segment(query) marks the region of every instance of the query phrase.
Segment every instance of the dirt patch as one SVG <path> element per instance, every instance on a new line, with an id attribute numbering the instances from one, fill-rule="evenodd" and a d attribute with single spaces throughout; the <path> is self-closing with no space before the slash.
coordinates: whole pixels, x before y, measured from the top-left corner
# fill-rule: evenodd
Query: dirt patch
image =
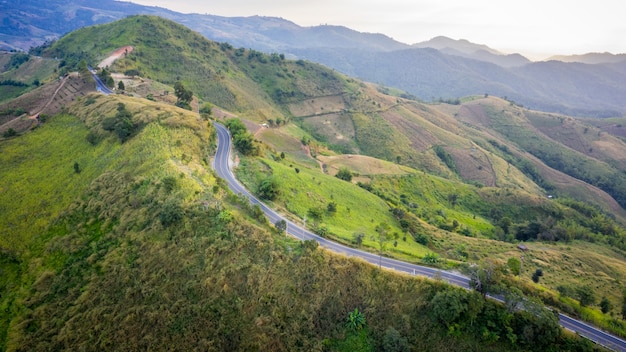
<path id="1" fill-rule="evenodd" d="M 325 164 L 328 174 L 335 175 L 341 167 L 345 167 L 361 175 L 368 175 L 385 174 L 389 175 L 396 174 L 406 174 L 408 173 L 404 168 L 399 165 L 371 157 L 362 155 L 354 155 L 344 154 L 346 155 L 330 156 L 318 156 L 318 159 Z"/>
<path id="2" fill-rule="evenodd" d="M 402 132 L 409 140 L 412 149 L 419 152 L 424 152 L 434 144 L 436 144 L 438 140 L 434 135 L 421 125 L 410 120 L 398 112 L 394 111 L 392 109 L 382 114 L 382 116 L 398 130 Z"/>
<path id="3" fill-rule="evenodd" d="M 466 181 L 475 181 L 490 187 L 496 186 L 496 176 L 492 166 L 487 156 L 483 152 L 476 148 L 463 149 L 459 148 L 445 148 L 453 157 L 459 175 Z"/>
<path id="4" fill-rule="evenodd" d="M 116 60 L 125 55 L 132 52 L 134 48 L 131 46 L 125 46 L 118 49 L 111 54 L 105 59 L 101 61 L 98 65 L 98 67 L 103 68 L 111 66 Z"/>
<path id="5" fill-rule="evenodd" d="M 338 112 L 345 109 L 345 102 L 342 94 L 329 96 L 317 97 L 304 100 L 297 103 L 289 104 L 289 108 L 292 114 L 297 117 L 311 116 L 333 112 Z"/>
<path id="6" fill-rule="evenodd" d="M 475 125 L 485 126 L 489 126 L 490 122 L 490 119 L 483 106 L 478 104 L 464 104 L 459 110 L 458 115 L 459 119 L 464 122 Z"/>

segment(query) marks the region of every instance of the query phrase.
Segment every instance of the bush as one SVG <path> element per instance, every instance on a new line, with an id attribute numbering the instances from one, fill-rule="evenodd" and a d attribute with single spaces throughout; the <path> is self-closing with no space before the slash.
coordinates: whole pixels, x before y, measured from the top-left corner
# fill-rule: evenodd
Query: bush
<path id="1" fill-rule="evenodd" d="M 353 176 L 349 169 L 342 167 L 335 176 L 340 179 L 350 182 L 351 181 Z"/>
<path id="2" fill-rule="evenodd" d="M 9 138 L 17 135 L 17 133 L 13 128 L 9 128 L 9 129 L 3 132 L 3 137 L 5 138 Z"/>
<path id="3" fill-rule="evenodd" d="M 183 209 L 179 203 L 173 201 L 165 203 L 159 215 L 159 219 L 162 225 L 167 227 L 179 222 L 183 217 L 184 213 Z"/>
<path id="4" fill-rule="evenodd" d="M 265 200 L 272 200 L 276 199 L 280 192 L 280 187 L 277 181 L 274 177 L 269 177 L 260 182 L 258 191 L 259 197 Z"/>

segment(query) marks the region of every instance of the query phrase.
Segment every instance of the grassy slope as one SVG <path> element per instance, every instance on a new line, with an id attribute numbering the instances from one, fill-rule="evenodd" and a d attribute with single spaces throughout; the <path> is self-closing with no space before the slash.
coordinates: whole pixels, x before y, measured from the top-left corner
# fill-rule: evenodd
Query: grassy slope
<path id="1" fill-rule="evenodd" d="M 297 242 L 271 235 L 265 226 L 254 224 L 236 203 L 228 202 L 228 193 L 207 170 L 205 160 L 211 129 L 193 114 L 167 106 L 131 98 L 94 96 L 77 102 L 66 115 L 58 115 L 36 131 L 2 143 L 3 155 L 10 155 L 11 168 L 2 168 L 2 179 L 26 179 L 30 183 L 16 182 L 5 186 L 4 192 L 26 198 L 11 209 L 16 214 L 26 213 L 33 206 L 42 211 L 30 212 L 33 221 L 51 224 L 37 228 L 23 226 L 22 246 L 5 242 L 0 256 L 3 273 L 0 290 L 5 313 L 0 324 L 0 346 L 10 351 L 82 349 L 112 349 L 237 350 L 266 349 L 281 350 L 349 349 L 355 342 L 351 332 L 344 327 L 347 312 L 357 308 L 365 314 L 369 328 L 357 338 L 368 350 L 381 348 L 386 329 L 393 327 L 414 349 L 439 351 L 516 350 L 503 336 L 497 343 L 484 335 L 485 330 L 499 333 L 496 325 L 483 330 L 463 317 L 457 322 L 464 333 L 451 338 L 447 329 L 429 315 L 433 308 L 430 303 L 437 292 L 450 289 L 438 282 L 387 274 L 365 263 L 304 248 Z M 145 126 L 124 144 L 100 128 L 99 122 L 114 113 L 120 101 L 134 114 L 133 120 Z M 182 210 L 183 217 L 168 224 L 159 219 L 173 206 Z M 486 302 L 475 321 L 493 320 L 494 304 Z M 104 138 L 96 146 L 84 142 L 89 132 Z M 43 178 L 40 167 L 54 162 L 68 167 L 51 167 Z M 52 192 L 29 192 L 49 188 L 64 189 L 64 198 Z M 293 171 L 283 165 L 271 164 L 276 173 Z M 73 173 L 73 159 L 79 162 L 81 173 Z M 303 169 L 299 177 L 313 176 Z M 54 202 L 56 206 L 45 208 L 42 204 Z M 325 179 L 325 184 L 344 181 Z M 465 290 L 453 289 L 465 296 Z M 2 204 L 13 204 L 4 198 Z"/>
<path id="2" fill-rule="evenodd" d="M 485 139 L 492 138 L 488 131 L 483 135 L 476 126 L 466 126 L 448 114 L 441 114 L 434 108 L 412 102 L 398 105 L 399 101 L 395 98 L 372 92 L 368 86 L 339 76 L 331 71 L 310 63 L 283 61 L 279 56 L 266 56 L 205 41 L 195 33 L 186 30 L 179 33 L 178 27 L 168 22 L 144 17 L 132 17 L 121 22 L 127 27 L 104 26 L 80 31 L 65 38 L 48 54 L 54 54 L 56 50 L 73 53 L 77 57 L 94 54 L 92 63 L 119 46 L 131 44 L 136 46 L 136 51 L 118 63 L 117 70 L 138 68 L 146 75 L 170 84 L 180 77 L 201 98 L 231 109 L 250 119 L 260 122 L 270 118 L 295 118 L 307 131 L 296 130 L 293 125 L 281 129 L 298 140 L 305 134 L 314 136 L 327 126 L 326 121 L 318 116 L 304 116 L 294 114 L 321 113 L 346 109 L 345 115 L 335 115 L 336 131 L 346 136 L 355 136 L 347 144 L 349 148 L 360 148 L 393 161 L 399 156 L 405 162 L 435 173 L 456 179 L 430 149 L 432 145 L 444 144 L 447 148 L 468 149 L 472 145 L 460 136 L 473 136 L 473 140 L 482 141 L 481 149 L 493 164 L 498 186 L 507 185 L 536 194 L 541 193 L 532 182 L 509 165 L 493 148 L 483 148 Z M 521 199 L 533 199 L 519 190 L 501 192 L 487 189 L 482 196 L 488 201 L 477 205 L 482 209 L 503 194 L 519 195 L 502 201 L 509 206 Z M 441 206 L 446 216 L 459 218 L 463 224 L 472 224 L 475 220 L 466 209 L 462 211 Z M 489 232 L 490 224 L 479 217 L 474 226 L 478 232 Z M 328 191 L 320 190 L 325 196 L 317 203 L 321 204 L 330 198 Z M 435 188 L 432 194 L 445 194 L 446 188 Z M 375 125 L 385 133 L 376 133 L 368 128 Z M 306 121 L 319 119 L 312 127 L 307 128 Z M 338 120 L 348 115 L 353 124 Z M 350 229 L 334 231 L 350 235 Z M 408 121 L 413 129 L 400 127 Z M 311 199 L 303 199 L 304 210 Z M 441 183 L 441 187 L 450 187 L 450 183 Z M 381 134 L 390 138 L 381 140 Z M 312 186 L 304 182 L 303 187 Z M 419 192 L 409 188 L 408 192 Z"/>
<path id="3" fill-rule="evenodd" d="M 377 244 L 373 237 L 376 233 L 375 229 L 381 222 L 385 222 L 392 226 L 391 232 L 402 233 L 396 220 L 391 216 L 389 207 L 383 200 L 368 192 L 354 185 L 330 176 L 321 174 L 319 170 L 303 168 L 297 173 L 284 162 L 276 162 L 266 159 L 259 161 L 245 159 L 239 170 L 238 175 L 252 190 L 256 189 L 256 184 L 268 176 L 272 176 L 279 180 L 281 195 L 272 204 L 294 215 L 301 220 L 306 216 L 308 220 L 308 226 L 314 227 L 312 218 L 307 213 L 310 208 L 322 208 L 325 212 L 323 219 L 319 221 L 319 226 L 327 226 L 332 235 L 343 242 L 350 243 L 355 232 L 361 232 L 365 234 L 363 245 L 376 248 Z M 404 256 L 408 254 L 420 257 L 425 255 L 428 251 L 425 247 L 417 243 L 410 237 L 405 241 L 398 241 L 398 247 L 389 246 L 389 251 Z M 333 214 L 326 212 L 327 205 L 334 201 L 337 205 L 337 212 Z"/>

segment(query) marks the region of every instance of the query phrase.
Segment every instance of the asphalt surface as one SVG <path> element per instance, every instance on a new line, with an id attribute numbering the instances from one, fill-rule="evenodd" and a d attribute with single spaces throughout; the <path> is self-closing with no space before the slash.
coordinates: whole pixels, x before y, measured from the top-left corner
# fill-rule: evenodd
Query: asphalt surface
<path id="1" fill-rule="evenodd" d="M 91 67 L 88 67 L 88 68 L 92 75 L 96 83 L 96 90 L 106 95 L 113 94 L 114 94 L 114 91 L 107 87 L 101 80 L 97 75 L 95 70 Z"/>
<path id="2" fill-rule="evenodd" d="M 218 148 L 213 163 L 213 167 L 219 176 L 223 178 L 235 194 L 241 194 L 247 197 L 252 204 L 258 204 L 273 225 L 282 219 L 286 221 L 288 234 L 301 240 L 315 240 L 321 246 L 334 252 L 360 258 L 375 265 L 414 275 L 419 275 L 444 280 L 452 284 L 469 289 L 469 278 L 460 274 L 403 262 L 352 248 L 330 241 L 307 230 L 280 215 L 251 194 L 246 188 L 237 181 L 231 170 L 231 137 L 229 131 L 222 125 L 216 122 L 214 125 L 217 131 L 218 139 Z M 559 313 L 560 322 L 561 326 L 611 350 L 626 352 L 626 341 L 589 325 L 583 322 Z"/>

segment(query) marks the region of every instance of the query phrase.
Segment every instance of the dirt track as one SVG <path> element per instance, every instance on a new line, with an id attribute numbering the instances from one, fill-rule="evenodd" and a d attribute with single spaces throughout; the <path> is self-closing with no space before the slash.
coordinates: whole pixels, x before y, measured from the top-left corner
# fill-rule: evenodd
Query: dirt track
<path id="1" fill-rule="evenodd" d="M 120 48 L 115 51 L 108 57 L 102 61 L 98 64 L 98 67 L 103 68 L 110 66 L 118 59 L 124 55 L 133 51 L 134 48 L 131 46 L 125 46 Z"/>

